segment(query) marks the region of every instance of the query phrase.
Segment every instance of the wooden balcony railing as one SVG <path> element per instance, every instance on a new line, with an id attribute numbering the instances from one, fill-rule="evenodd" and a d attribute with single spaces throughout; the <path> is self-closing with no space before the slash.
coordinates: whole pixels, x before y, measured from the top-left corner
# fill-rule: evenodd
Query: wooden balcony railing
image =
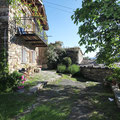
<path id="1" fill-rule="evenodd" d="M 25 41 L 29 42 L 33 45 L 37 47 L 46 46 L 47 46 L 48 39 L 46 34 L 44 30 L 43 31 L 42 26 L 39 26 L 35 19 L 36 18 L 29 18 L 25 17 L 23 18 L 18 19 L 20 20 L 15 20 L 16 35 L 19 36 L 23 37 L 25 40 Z"/>

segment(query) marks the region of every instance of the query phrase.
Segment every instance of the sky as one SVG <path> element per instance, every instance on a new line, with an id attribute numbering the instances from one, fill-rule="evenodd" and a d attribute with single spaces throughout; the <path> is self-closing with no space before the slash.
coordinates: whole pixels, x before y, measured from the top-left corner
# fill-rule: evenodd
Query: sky
<path id="1" fill-rule="evenodd" d="M 62 41 L 63 43 L 63 47 L 80 47 L 83 53 L 84 53 L 85 49 L 84 46 L 79 46 L 78 41 L 79 43 L 80 38 L 78 34 L 77 34 L 79 26 L 76 26 L 72 20 L 71 17 L 76 9 L 77 8 L 81 8 L 82 4 L 82 0 L 43 0 L 43 3 L 45 7 L 48 21 L 49 26 L 49 30 L 47 31 L 48 39 L 49 43 L 54 43 L 56 41 Z M 96 53 L 97 52 L 93 52 L 91 53 L 85 54 L 85 56 L 94 57 Z"/>

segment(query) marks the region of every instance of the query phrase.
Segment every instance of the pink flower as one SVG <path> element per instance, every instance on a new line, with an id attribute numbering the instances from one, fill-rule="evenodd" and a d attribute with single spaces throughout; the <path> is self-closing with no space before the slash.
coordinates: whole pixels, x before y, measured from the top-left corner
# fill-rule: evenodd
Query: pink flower
<path id="1" fill-rule="evenodd" d="M 23 74 L 21 79 L 24 80 L 24 76 Z"/>
<path id="2" fill-rule="evenodd" d="M 24 81 L 26 81 L 26 78 L 24 78 Z"/>
<path id="3" fill-rule="evenodd" d="M 24 81 L 21 82 L 24 84 Z"/>

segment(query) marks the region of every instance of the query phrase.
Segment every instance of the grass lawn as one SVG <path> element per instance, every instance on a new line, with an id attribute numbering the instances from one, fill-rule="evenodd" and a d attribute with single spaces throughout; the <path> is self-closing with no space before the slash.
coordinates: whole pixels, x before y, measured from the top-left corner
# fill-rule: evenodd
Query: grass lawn
<path id="1" fill-rule="evenodd" d="M 11 120 L 11 118 L 12 118 L 20 113 L 22 113 L 26 108 L 30 106 L 35 102 L 35 97 L 36 99 L 35 95 L 29 96 L 25 95 L 25 94 L 9 93 L 2 93 L 4 94 L 0 94 L 0 120 Z"/>
<path id="2" fill-rule="evenodd" d="M 64 102 L 63 104 L 62 102 L 60 106 L 57 106 L 59 105 L 49 103 L 43 104 L 40 106 L 39 106 L 34 110 L 30 113 L 21 118 L 20 120 L 66 120 L 68 115 L 69 115 L 70 111 L 70 103 Z"/>
<path id="3" fill-rule="evenodd" d="M 62 74 L 61 80 L 62 79 L 68 79 L 73 81 L 77 81 L 77 79 L 76 78 L 69 76 L 71 75 Z"/>

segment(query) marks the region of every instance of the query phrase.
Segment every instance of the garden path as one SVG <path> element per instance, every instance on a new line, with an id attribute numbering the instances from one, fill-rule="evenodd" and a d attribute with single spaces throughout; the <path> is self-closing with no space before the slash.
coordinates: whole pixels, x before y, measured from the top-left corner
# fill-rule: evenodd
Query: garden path
<path id="1" fill-rule="evenodd" d="M 46 87 L 41 90 L 37 92 L 37 96 L 36 103 L 26 111 L 17 117 L 17 119 L 20 118 L 24 117 L 25 119 L 26 120 L 58 120 L 56 119 L 63 120 L 97 120 L 95 119 L 102 120 L 113 120 L 117 117 L 115 117 L 119 111 L 115 106 L 116 106 L 114 102 L 110 102 L 108 99 L 109 97 L 113 97 L 113 96 L 109 90 L 105 89 L 103 85 L 101 83 L 97 82 L 86 81 L 85 79 L 79 78 L 79 81 L 73 81 L 70 79 L 62 78 L 54 72 L 44 71 L 40 73 L 48 80 L 53 80 L 53 78 L 57 79 L 59 78 L 58 82 L 50 82 Z M 116 111 L 116 114 L 113 114 L 113 111 Z M 116 119 L 117 120 L 120 118 Z"/>

